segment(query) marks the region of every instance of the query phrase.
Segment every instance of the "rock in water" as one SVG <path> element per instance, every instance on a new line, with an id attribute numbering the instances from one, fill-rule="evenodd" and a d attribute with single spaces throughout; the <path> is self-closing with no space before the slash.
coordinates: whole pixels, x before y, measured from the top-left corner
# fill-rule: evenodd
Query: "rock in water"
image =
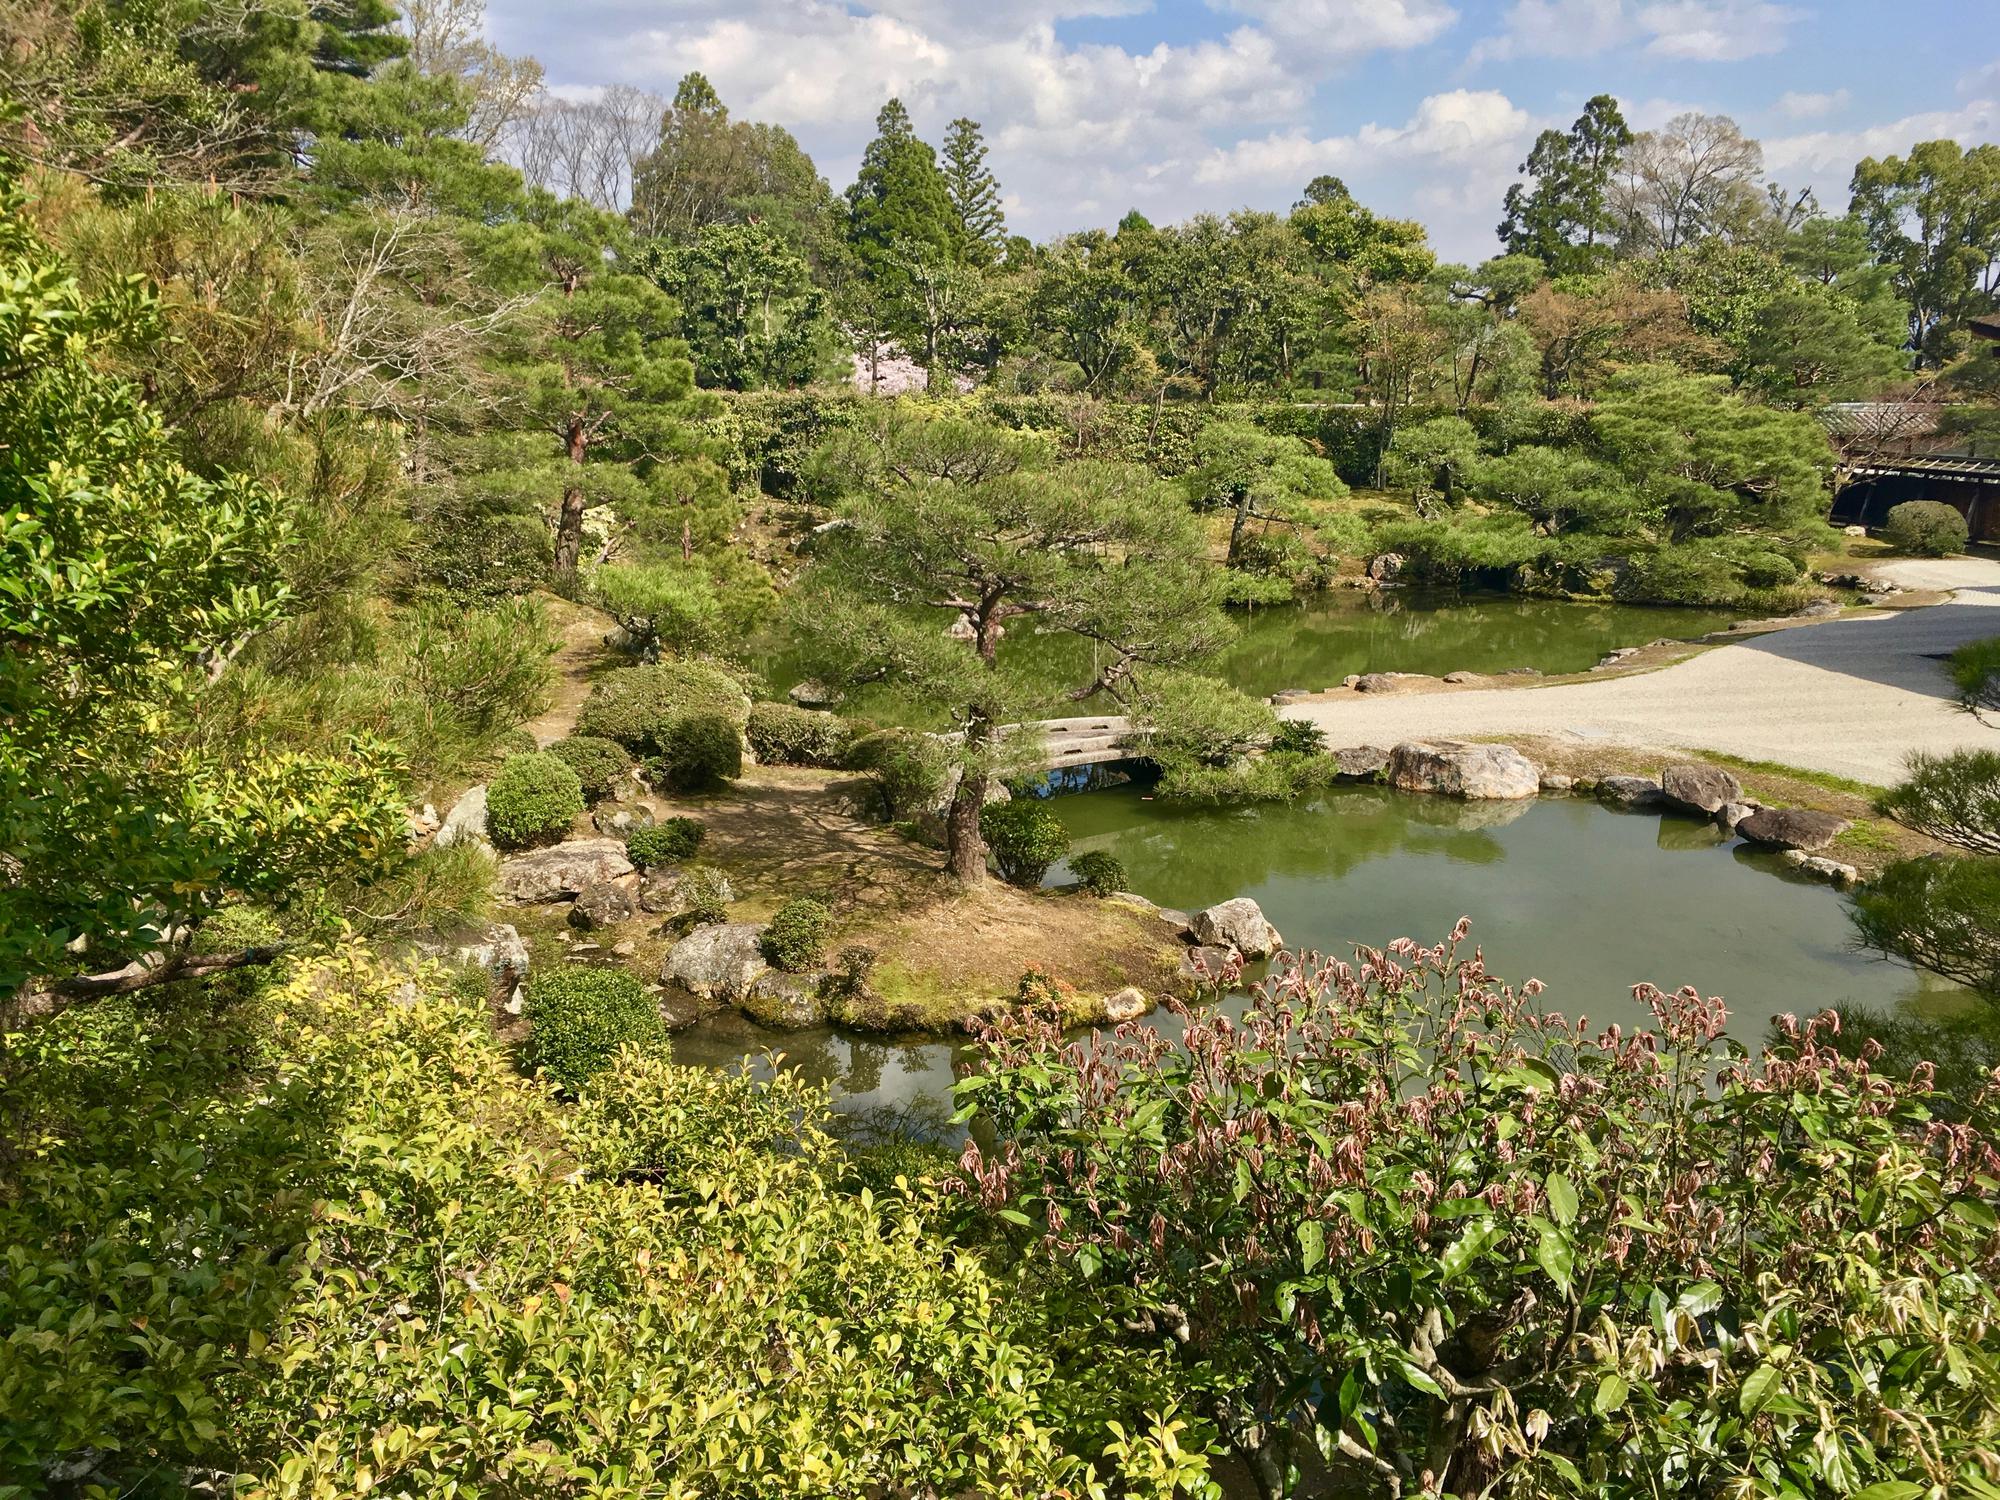
<path id="1" fill-rule="evenodd" d="M 669 952 L 662 969 L 662 982 L 676 982 L 699 997 L 739 1002 L 749 993 L 751 985 L 770 968 L 761 950 L 761 927 L 746 923 L 719 923 L 696 927 Z"/>
<path id="2" fill-rule="evenodd" d="M 589 886 L 633 873 L 633 867 L 620 841 L 602 837 L 569 841 L 508 858 L 501 863 L 496 880 L 498 893 L 519 904 L 538 904 L 573 898 Z"/>
<path id="3" fill-rule="evenodd" d="M 1629 775 L 1613 775 L 1602 778 L 1597 784 L 1597 797 L 1607 804 L 1621 809 L 1637 811 L 1657 809 L 1666 803 L 1666 798 L 1660 785 L 1649 778 Z"/>
<path id="4" fill-rule="evenodd" d="M 1725 834 L 1735 834 L 1741 823 L 1759 811 L 1759 805 L 1748 801 L 1738 800 L 1727 803 L 1714 813 L 1715 821 Z"/>
<path id="5" fill-rule="evenodd" d="M 1669 803 L 1684 810 L 1714 817 L 1726 805 L 1741 801 L 1743 792 L 1740 782 L 1727 771 L 1708 765 L 1689 762 L 1665 766 L 1661 776 L 1661 790 Z"/>
<path id="6" fill-rule="evenodd" d="M 1103 1008 L 1106 1019 L 1113 1024 L 1120 1024 L 1140 1018 L 1152 1009 L 1152 1003 L 1144 991 L 1134 986 L 1127 986 L 1106 997 L 1103 1002 Z"/>
<path id="7" fill-rule="evenodd" d="M 1198 945 L 1235 948 L 1246 959 L 1266 958 L 1282 946 L 1282 937 L 1265 917 L 1256 901 L 1242 896 L 1196 912 L 1190 920 L 1189 931 Z"/>
<path id="8" fill-rule="evenodd" d="M 1202 987 L 1222 986 L 1234 983 L 1239 976 L 1243 961 L 1242 955 L 1230 946 L 1195 946 L 1186 950 L 1181 959 L 1180 976 Z"/>
<path id="9" fill-rule="evenodd" d="M 1781 809 L 1765 808 L 1740 821 L 1735 830 L 1738 835 L 1752 842 L 1776 848 L 1817 851 L 1826 847 L 1850 826 L 1848 821 L 1827 813 L 1797 808 Z"/>
<path id="10" fill-rule="evenodd" d="M 826 977 L 824 972 L 800 975 L 768 970 L 752 979 L 738 1004 L 744 1014 L 759 1024 L 775 1029 L 798 1030 L 818 1025 L 826 1018 L 820 998 L 821 988 Z"/>
<path id="11" fill-rule="evenodd" d="M 1387 768 L 1391 752 L 1381 747 L 1370 745 L 1362 745 L 1331 751 L 1336 775 L 1343 779 L 1372 779 Z"/>
<path id="12" fill-rule="evenodd" d="M 1540 769 L 1510 746 L 1449 742 L 1408 742 L 1395 746 L 1388 763 L 1389 782 L 1401 790 L 1435 793 L 1477 800 L 1515 800 L 1537 796 L 1540 785 Z"/>

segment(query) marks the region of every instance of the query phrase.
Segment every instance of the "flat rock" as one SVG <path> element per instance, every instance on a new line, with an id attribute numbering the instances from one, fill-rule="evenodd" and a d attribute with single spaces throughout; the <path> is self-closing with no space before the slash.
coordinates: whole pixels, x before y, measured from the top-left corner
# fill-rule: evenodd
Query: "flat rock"
<path id="1" fill-rule="evenodd" d="M 1636 811 L 1655 809 L 1665 805 L 1666 798 L 1661 786 L 1650 778 L 1626 775 L 1612 775 L 1600 779 L 1596 788 L 1596 795 L 1600 801 L 1617 808 Z"/>
<path id="2" fill-rule="evenodd" d="M 661 970 L 662 982 L 676 983 L 697 996 L 734 1003 L 746 997 L 753 982 L 770 968 L 761 950 L 761 927 L 747 923 L 720 923 L 697 926 L 669 952 Z"/>
<path id="3" fill-rule="evenodd" d="M 1809 854 L 1799 849 L 1787 849 L 1781 854 L 1784 861 L 1804 874 L 1844 888 L 1849 888 L 1859 883 L 1860 875 L 1856 867 L 1822 856 Z"/>
<path id="4" fill-rule="evenodd" d="M 1744 800 L 1736 800 L 1728 803 L 1717 809 L 1713 816 L 1718 826 L 1727 834 L 1735 835 L 1741 823 L 1759 810 L 1758 805 Z"/>
<path id="5" fill-rule="evenodd" d="M 798 975 L 768 969 L 751 980 L 737 1006 L 746 1016 L 760 1024 L 775 1029 L 798 1030 L 821 1024 L 825 1019 L 825 1010 L 820 997 L 825 975 L 824 971 Z"/>
<path id="6" fill-rule="evenodd" d="M 1461 685 L 1475 683 L 1483 680 L 1483 675 L 1466 670 L 1457 670 L 1446 674 L 1442 679 L 1446 684 Z"/>
<path id="7" fill-rule="evenodd" d="M 1576 784 L 1575 778 L 1565 774 L 1545 770 L 1540 776 L 1539 787 L 1541 793 L 1548 795 L 1565 795 L 1574 791 Z"/>
<path id="8" fill-rule="evenodd" d="M 639 910 L 631 892 L 622 880 L 608 880 L 594 883 L 580 891 L 570 910 L 569 922 L 587 931 L 612 926 L 632 919 Z"/>
<path id="9" fill-rule="evenodd" d="M 1782 849 L 1796 849 L 1810 852 L 1823 849 L 1850 826 L 1847 820 L 1828 813 L 1796 808 L 1779 809 L 1765 808 L 1742 820 L 1734 830 L 1739 836 L 1754 843 Z"/>
<path id="10" fill-rule="evenodd" d="M 506 898 L 521 904 L 539 904 L 574 898 L 587 887 L 634 873 L 634 868 L 619 840 L 603 837 L 567 841 L 502 860 L 496 879 L 496 889 Z"/>
<path id="11" fill-rule="evenodd" d="M 1470 744 L 1447 742 L 1407 742 L 1394 747 L 1388 765 L 1389 783 L 1402 790 L 1442 794 L 1474 800 L 1515 800 L 1537 796 L 1540 785 L 1540 769 L 1510 746 Z"/>
<path id="12" fill-rule="evenodd" d="M 1355 691 L 1366 693 L 1397 692 L 1440 680 L 1427 674 L 1396 672 L 1376 672 L 1359 675 L 1353 685 Z"/>
<path id="13" fill-rule="evenodd" d="M 1686 811 L 1713 817 L 1723 806 L 1742 800 L 1743 789 L 1736 777 L 1721 768 L 1694 762 L 1668 764 L 1661 773 L 1660 788 L 1669 803 Z"/>
<path id="14" fill-rule="evenodd" d="M 1266 918 L 1257 902 L 1249 897 L 1238 897 L 1193 913 L 1187 929 L 1198 945 L 1232 947 L 1249 959 L 1263 959 L 1279 949 L 1283 941 L 1277 930 Z"/>
<path id="15" fill-rule="evenodd" d="M 1330 752 L 1335 765 L 1335 774 L 1342 779 L 1372 779 L 1385 771 L 1389 764 L 1391 751 L 1373 744 L 1348 747 Z"/>

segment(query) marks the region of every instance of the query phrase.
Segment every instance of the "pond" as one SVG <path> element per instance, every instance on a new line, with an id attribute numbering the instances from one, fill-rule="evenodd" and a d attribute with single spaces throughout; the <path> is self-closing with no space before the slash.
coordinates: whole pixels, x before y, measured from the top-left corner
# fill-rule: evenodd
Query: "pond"
<path id="1" fill-rule="evenodd" d="M 1729 1003 L 1732 1035 L 1754 1046 L 1775 1013 L 1810 1013 L 1831 1005 L 1933 1011 L 1954 1008 L 1962 993 L 1944 980 L 1854 951 L 1845 898 L 1694 819 L 1621 813 L 1580 798 L 1473 804 L 1362 785 L 1336 789 L 1309 806 L 1183 811 L 1151 801 L 1140 783 L 1053 800 L 1082 850 L 1106 849 L 1126 864 L 1132 889 L 1162 904 L 1190 910 L 1239 895 L 1255 898 L 1289 943 L 1345 956 L 1356 941 L 1378 946 L 1399 935 L 1435 943 L 1465 914 L 1494 974 L 1510 982 L 1540 978 L 1551 1009 L 1630 1027 L 1651 1021 L 1630 991 L 1642 979 L 1669 990 L 1688 983 Z M 683 1061 L 721 1064 L 774 1045 L 852 1110 L 917 1108 L 938 1120 L 951 1082 L 952 1044 L 928 1039 L 901 1043 L 818 1031 L 773 1035 L 731 1016 L 675 1039 Z M 1069 879 L 1059 866 L 1049 882 Z"/>
<path id="2" fill-rule="evenodd" d="M 1401 671 L 1440 675 L 1457 669 L 1491 674 L 1524 667 L 1551 674 L 1586 670 L 1615 647 L 1641 645 L 1658 638 L 1693 639 L 1729 625 L 1732 615 L 1711 609 L 1615 605 L 1524 598 L 1503 594 L 1465 594 L 1395 589 L 1374 593 L 1342 589 L 1322 593 L 1298 604 L 1231 613 L 1240 633 L 1230 646 L 1202 668 L 1257 697 L 1292 687 L 1318 691 L 1338 685 L 1350 673 Z M 1002 655 L 1024 663 L 1046 687 L 1049 706 L 1060 710 L 1062 695 L 1093 677 L 1092 644 L 1068 635 L 1035 634 L 1031 625 L 1019 623 L 1001 647 Z M 803 663 L 783 642 L 766 640 L 754 655 L 774 694 L 780 695 L 806 675 Z M 919 723 L 920 713 L 886 690 L 860 694 L 847 706 L 856 714 L 884 721 Z M 940 630 L 950 622 L 948 614 L 936 611 Z"/>

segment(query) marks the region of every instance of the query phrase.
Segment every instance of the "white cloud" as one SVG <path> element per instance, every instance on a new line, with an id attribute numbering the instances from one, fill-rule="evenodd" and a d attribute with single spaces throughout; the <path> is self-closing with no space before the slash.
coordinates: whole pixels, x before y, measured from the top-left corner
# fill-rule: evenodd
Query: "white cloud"
<path id="1" fill-rule="evenodd" d="M 1244 16 L 1291 45 L 1301 47 L 1318 56 L 1349 57 L 1377 51 L 1410 49 L 1433 42 L 1457 21 L 1457 12 L 1442 0 L 1211 0 L 1217 7 Z"/>
<path id="2" fill-rule="evenodd" d="M 1827 92 L 1801 92 L 1789 91 L 1780 96 L 1776 105 L 1777 111 L 1790 119 L 1801 120 L 1820 118 L 1847 106 L 1850 98 L 1849 90 L 1843 89 Z"/>
<path id="3" fill-rule="evenodd" d="M 1517 156 L 1535 121 L 1500 92 L 1459 90 L 1425 97 L 1412 117 L 1400 127 L 1369 123 L 1352 133 L 1315 139 L 1303 130 L 1273 132 L 1260 139 L 1247 139 L 1211 152 L 1195 167 L 1194 180 L 1201 183 L 1294 182 L 1301 184 L 1320 172 L 1348 170 L 1359 164 L 1390 166 L 1422 160 L 1445 167 L 1490 163 L 1497 148 L 1505 157 Z"/>
<path id="4" fill-rule="evenodd" d="M 1830 206 L 1842 200 L 1853 165 L 1864 157 L 1903 154 L 1916 142 L 1949 138 L 1969 146 L 2000 136 L 2000 98 L 1976 99 L 1957 109 L 1917 113 L 1877 125 L 1842 131 L 1819 131 L 1766 139 L 1763 143 L 1767 174 L 1779 179 L 1809 179 L 1822 186 L 1821 197 Z"/>
<path id="5" fill-rule="evenodd" d="M 1627 0 L 1514 0 L 1506 12 L 1502 32 L 1479 42 L 1470 58 L 1473 63 L 1519 57 L 1583 58 L 1641 42 L 1649 55 L 1696 61 L 1731 61 L 1776 52 L 1784 47 L 1787 29 L 1801 12 L 1766 0 L 1658 0 L 1654 3 L 1627 4 Z"/>
<path id="6" fill-rule="evenodd" d="M 1787 29 L 1801 14 L 1790 7 L 1761 0 L 1667 0 L 1663 3 L 1641 5 L 1636 15 L 1639 25 L 1652 35 L 1646 49 L 1650 54 L 1699 61 L 1733 61 L 1780 51 L 1785 46 Z"/>

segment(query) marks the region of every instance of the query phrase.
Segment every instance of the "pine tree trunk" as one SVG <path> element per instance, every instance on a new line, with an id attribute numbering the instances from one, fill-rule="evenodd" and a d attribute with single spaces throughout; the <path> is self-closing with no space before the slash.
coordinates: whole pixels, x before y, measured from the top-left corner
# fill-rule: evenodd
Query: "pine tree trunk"
<path id="1" fill-rule="evenodd" d="M 584 491 L 579 483 L 571 483 L 564 491 L 559 514 L 555 541 L 554 572 L 558 586 L 572 582 L 577 575 L 585 505 Z M 581 416 L 575 416 L 569 422 L 565 451 L 572 464 L 582 464 L 586 454 L 589 439 Z"/>
<path id="2" fill-rule="evenodd" d="M 947 814 L 948 872 L 954 880 L 965 886 L 980 885 L 988 879 L 987 848 L 980 829 L 980 818 L 990 779 L 984 774 L 968 773 L 961 775 Z"/>

